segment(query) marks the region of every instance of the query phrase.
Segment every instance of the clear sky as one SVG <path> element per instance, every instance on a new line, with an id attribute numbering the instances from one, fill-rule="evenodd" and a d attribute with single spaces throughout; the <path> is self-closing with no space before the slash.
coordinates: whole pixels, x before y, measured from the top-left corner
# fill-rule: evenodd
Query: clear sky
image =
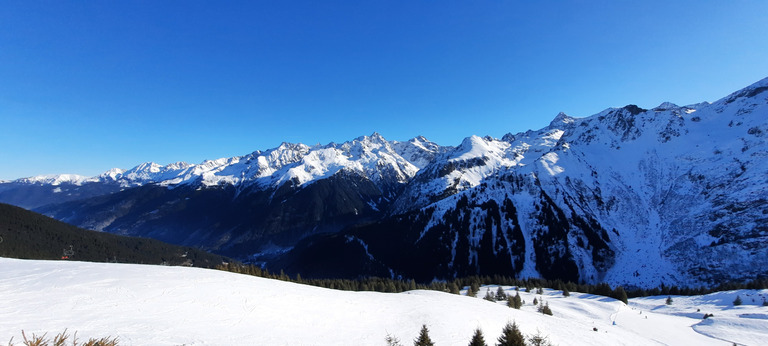
<path id="1" fill-rule="evenodd" d="M 148 160 L 163 164 L 181 161 L 193 163 L 273 148 L 284 141 L 310 144 L 346 141 L 376 131 L 391 140 L 405 140 L 421 134 L 442 145 L 456 145 L 472 134 L 496 136 L 544 127 L 561 111 L 576 117 L 588 116 L 607 108 L 635 104 L 649 109 L 667 100 L 681 105 L 714 100 L 768 76 L 768 1 L 338 1 L 5 1 L 0 6 L 0 180 L 43 174 L 70 173 L 93 176 L 114 167 L 127 169 Z"/>

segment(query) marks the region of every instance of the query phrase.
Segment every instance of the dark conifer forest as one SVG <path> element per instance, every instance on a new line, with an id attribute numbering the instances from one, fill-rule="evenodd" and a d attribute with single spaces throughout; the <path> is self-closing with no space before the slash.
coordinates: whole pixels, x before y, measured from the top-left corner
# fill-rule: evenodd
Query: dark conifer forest
<path id="1" fill-rule="evenodd" d="M 123 236 L 101 232 L 85 230 L 18 207 L 0 203 L 0 257 L 27 259 L 68 260 L 98 262 L 109 262 L 151 264 L 182 265 L 211 268 L 229 261 L 227 258 L 209 253 L 198 249 L 173 245 L 152 239 Z"/>

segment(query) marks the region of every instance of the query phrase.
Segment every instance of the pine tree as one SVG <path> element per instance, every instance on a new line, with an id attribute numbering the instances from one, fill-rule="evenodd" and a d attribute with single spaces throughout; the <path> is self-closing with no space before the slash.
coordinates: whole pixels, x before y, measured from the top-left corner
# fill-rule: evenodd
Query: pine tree
<path id="1" fill-rule="evenodd" d="M 496 296 L 496 300 L 499 301 L 506 299 L 506 295 L 502 287 L 500 285 L 497 290 Z"/>
<path id="2" fill-rule="evenodd" d="M 537 311 L 542 313 L 543 314 L 550 315 L 551 317 L 552 313 L 547 301 L 546 305 L 544 302 L 541 302 L 543 303 L 538 306 Z"/>
<path id="3" fill-rule="evenodd" d="M 471 297 L 475 297 L 477 293 L 477 292 L 473 290 L 472 286 L 470 286 L 467 291 L 467 296 Z"/>
<path id="4" fill-rule="evenodd" d="M 388 334 L 385 339 L 387 346 L 402 346 L 402 344 L 400 342 L 399 338 L 396 337 L 392 335 Z"/>
<path id="5" fill-rule="evenodd" d="M 733 301 L 733 305 L 736 306 L 738 306 L 742 304 L 742 300 L 741 300 L 740 296 L 737 295 L 736 299 Z"/>
<path id="6" fill-rule="evenodd" d="M 468 346 L 487 346 L 486 341 L 485 343 L 484 337 L 481 330 L 477 328 Z"/>
<path id="7" fill-rule="evenodd" d="M 563 293 L 562 293 L 564 297 L 569 297 L 570 295 L 570 293 L 567 288 L 564 288 L 563 291 Z"/>
<path id="8" fill-rule="evenodd" d="M 526 345 L 525 340 L 521 332 L 514 321 L 511 325 L 509 321 L 505 326 L 502 331 L 502 335 L 498 338 L 499 346 L 522 346 Z"/>
<path id="9" fill-rule="evenodd" d="M 476 282 L 472 282 L 470 285 L 471 290 L 476 293 L 478 293 L 480 288 L 478 283 Z"/>
<path id="10" fill-rule="evenodd" d="M 434 344 L 431 340 L 428 334 L 428 329 L 425 324 L 422 327 L 418 338 L 414 340 L 414 346 L 434 346 Z"/>
<path id="11" fill-rule="evenodd" d="M 534 297 L 533 304 L 534 305 L 538 305 L 538 300 L 535 298 Z"/>
<path id="12" fill-rule="evenodd" d="M 552 345 L 548 338 L 548 336 L 542 335 L 540 331 L 537 328 L 537 333 L 533 335 L 529 336 L 528 340 L 531 345 L 534 346 L 550 346 Z"/>
<path id="13" fill-rule="evenodd" d="M 483 299 L 493 302 L 495 302 L 495 296 L 489 291 L 491 290 L 487 290 L 487 292 L 484 298 Z"/>
<path id="14" fill-rule="evenodd" d="M 670 297 L 672 296 L 668 296 L 668 298 L 666 300 L 666 305 L 672 305 L 673 301 L 674 300 Z"/>
<path id="15" fill-rule="evenodd" d="M 518 291 L 518 293 L 514 296 L 508 296 L 508 299 L 507 306 L 511 308 L 520 309 L 522 306 L 522 301 Z"/>

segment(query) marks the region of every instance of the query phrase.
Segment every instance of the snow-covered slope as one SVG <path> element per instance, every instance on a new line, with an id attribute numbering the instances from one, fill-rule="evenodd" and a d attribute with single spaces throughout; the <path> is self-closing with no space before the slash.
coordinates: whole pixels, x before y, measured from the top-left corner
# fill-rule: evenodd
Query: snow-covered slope
<path id="1" fill-rule="evenodd" d="M 560 291 L 546 290 L 543 295 L 521 292 L 525 304 L 520 311 L 477 298 L 432 291 L 412 291 L 398 294 L 338 291 L 212 270 L 178 267 L 51 261 L 20 260 L 0 258 L 0 340 L 20 340 L 22 329 L 27 335 L 76 331 L 79 339 L 108 336 L 118 337 L 122 345 L 384 345 L 387 334 L 396 337 L 405 345 L 417 337 L 422 324 L 428 326 L 431 339 L 438 345 L 467 345 L 476 327 L 482 329 L 487 342 L 494 343 L 505 323 L 515 321 L 525 335 L 540 333 L 559 345 L 728 345 L 734 342 L 747 345 L 759 345 L 768 335 L 764 308 L 746 297 L 767 297 L 768 291 L 740 291 L 697 297 L 674 297 L 674 305 L 664 306 L 664 297 L 632 299 L 628 306 L 611 298 L 576 293 L 564 298 Z M 554 316 L 539 314 L 531 303 L 534 297 L 548 302 Z M 732 307 L 728 302 L 737 293 L 745 300 L 744 306 Z M 496 291 L 497 286 L 484 286 L 479 295 L 488 290 Z M 703 313 L 711 313 L 715 316 L 702 321 Z M 514 288 L 503 287 L 510 293 Z"/>
<path id="2" fill-rule="evenodd" d="M 593 218 L 607 233 L 616 260 L 603 280 L 642 285 L 657 285 L 664 282 L 722 281 L 763 275 L 768 264 L 768 251 L 765 246 L 768 236 L 768 182 L 766 174 L 768 170 L 768 143 L 764 134 L 768 129 L 768 78 L 710 105 L 675 107 L 668 103 L 647 111 L 629 107 L 608 110 L 596 116 L 579 120 L 571 130 L 567 130 L 556 147 L 537 162 L 536 173 L 545 192 L 564 209 L 569 205 L 573 206 L 572 214 Z M 638 257 L 648 259 L 636 267 Z"/>

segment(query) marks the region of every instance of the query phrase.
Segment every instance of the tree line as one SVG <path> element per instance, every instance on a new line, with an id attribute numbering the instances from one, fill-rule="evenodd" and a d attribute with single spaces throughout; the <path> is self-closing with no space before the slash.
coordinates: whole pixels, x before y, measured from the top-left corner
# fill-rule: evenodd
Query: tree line
<path id="1" fill-rule="evenodd" d="M 470 276 L 441 281 L 434 281 L 427 283 L 420 283 L 413 280 L 406 280 L 381 277 L 362 277 L 355 279 L 340 279 L 328 278 L 324 279 L 310 278 L 302 278 L 300 274 L 292 277 L 283 272 L 275 273 L 255 265 L 230 262 L 215 267 L 219 270 L 310 285 L 320 287 L 349 291 L 371 291 L 393 293 L 398 293 L 411 290 L 431 290 L 447 292 L 457 294 L 466 287 L 471 292 L 477 293 L 480 285 L 491 283 L 506 286 L 513 286 L 525 288 L 529 291 L 538 288 L 546 287 L 562 291 L 565 296 L 572 292 L 579 292 L 604 296 L 614 298 L 627 303 L 627 298 L 664 295 L 701 295 L 719 291 L 742 289 L 763 289 L 768 288 L 768 280 L 764 279 L 755 280 L 745 283 L 726 283 L 711 287 L 685 288 L 662 285 L 656 288 L 648 289 L 626 289 L 621 286 L 613 287 L 606 283 L 592 284 L 568 282 L 561 280 L 552 280 L 537 278 L 526 278 L 522 279 L 501 275 L 481 275 Z"/>

